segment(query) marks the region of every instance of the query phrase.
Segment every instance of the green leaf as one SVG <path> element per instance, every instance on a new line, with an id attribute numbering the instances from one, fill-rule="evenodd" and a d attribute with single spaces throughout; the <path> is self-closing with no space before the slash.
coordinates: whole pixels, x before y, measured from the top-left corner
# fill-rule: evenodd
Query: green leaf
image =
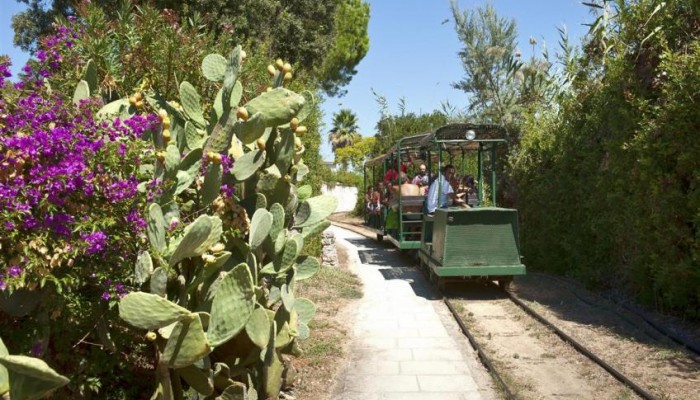
<path id="1" fill-rule="evenodd" d="M 319 234 L 325 230 L 331 225 L 330 221 L 326 220 L 322 220 L 322 221 L 312 226 L 305 227 L 302 231 L 302 237 L 305 238 L 309 237 L 313 237 Z"/>
<path id="2" fill-rule="evenodd" d="M 31 357 L 16 355 L 0 355 L 0 362 L 7 370 L 11 384 L 10 391 L 10 398 L 17 400 L 31 400 L 40 399 L 47 395 L 54 390 L 59 388 L 69 383 L 69 379 L 57 373 L 42 360 Z"/>
<path id="3" fill-rule="evenodd" d="M 190 311 L 156 294 L 141 292 L 132 292 L 123 297 L 119 302 L 119 314 L 121 318 L 131 325 L 138 328 L 150 330 L 159 329 L 190 315 Z"/>

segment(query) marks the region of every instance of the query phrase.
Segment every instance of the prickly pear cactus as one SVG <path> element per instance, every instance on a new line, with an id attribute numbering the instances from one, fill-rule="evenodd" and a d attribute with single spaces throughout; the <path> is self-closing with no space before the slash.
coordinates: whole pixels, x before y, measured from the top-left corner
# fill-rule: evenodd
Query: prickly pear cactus
<path id="1" fill-rule="evenodd" d="M 146 93 L 146 102 L 160 117 L 163 129 L 152 138 L 156 148 L 152 179 L 158 189 L 153 194 L 153 202 L 146 211 L 150 248 L 139 257 L 134 269 L 134 280 L 143 291 L 128 294 L 120 302 L 120 317 L 135 328 L 143 330 L 146 340 L 154 342 L 157 384 L 155 398 L 278 398 L 285 374 L 283 355 L 299 352 L 298 341 L 309 337 L 309 323 L 315 312 L 315 306 L 310 300 L 295 297 L 296 281 L 310 278 L 321 268 L 317 258 L 299 255 L 305 240 L 328 227 L 327 217 L 337 205 L 333 198 L 322 196 L 311 197 L 310 186 L 297 187 L 309 169 L 302 163 L 304 127 L 302 123 L 314 107 L 311 92 L 298 94 L 283 87 L 291 77 L 291 66 L 280 61 L 267 67 L 273 77 L 272 89 L 240 105 L 244 86 L 237 80 L 246 55 L 238 46 L 228 57 L 209 55 L 202 61 L 202 74 L 208 80 L 222 85 L 208 113 L 202 107 L 207 104 L 189 82 L 181 82 L 178 101 L 166 101 L 155 93 Z M 106 106 L 101 115 L 127 112 L 122 100 Z"/>

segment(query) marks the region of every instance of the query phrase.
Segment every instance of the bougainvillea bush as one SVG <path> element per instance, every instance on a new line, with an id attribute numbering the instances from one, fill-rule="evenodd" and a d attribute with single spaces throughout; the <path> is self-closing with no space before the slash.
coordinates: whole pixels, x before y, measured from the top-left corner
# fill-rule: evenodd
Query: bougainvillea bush
<path id="1" fill-rule="evenodd" d="M 121 365 L 135 366 L 126 358 L 138 356 L 138 346 L 129 354 L 107 353 L 132 339 L 110 328 L 108 321 L 114 317 L 116 301 L 129 290 L 128 279 L 145 237 L 143 211 L 148 196 L 137 187 L 146 177 L 141 164 L 154 156 L 151 143 L 143 140 L 160 122 L 156 115 L 135 115 L 125 120 L 101 121 L 96 114 L 103 105 L 99 99 L 84 100 L 74 104 L 70 97 L 51 89 L 51 73 L 61 67 L 63 53 L 71 48 L 78 32 L 62 26 L 54 36 L 45 39 L 35 58 L 25 66 L 17 83 L 9 82 L 9 59 L 0 60 L 0 330 L 6 345 L 15 353 L 32 354 L 40 357 L 59 370 L 78 371 L 71 383 L 73 393 L 97 392 L 102 384 L 97 377 L 104 372 L 117 372 Z"/>

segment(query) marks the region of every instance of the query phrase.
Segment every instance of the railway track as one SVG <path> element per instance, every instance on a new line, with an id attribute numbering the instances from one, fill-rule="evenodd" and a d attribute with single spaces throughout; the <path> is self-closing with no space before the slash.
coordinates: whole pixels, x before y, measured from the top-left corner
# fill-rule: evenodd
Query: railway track
<path id="1" fill-rule="evenodd" d="M 579 353 L 597 365 L 616 380 L 643 399 L 656 399 L 657 397 L 625 374 L 612 366 L 580 342 L 550 321 L 512 293 L 500 291 L 502 298 L 506 298 L 511 302 L 524 311 L 527 315 Z M 445 297 L 444 291 L 442 291 L 444 302 L 453 315 L 463 333 L 476 351 L 482 363 L 491 374 L 507 399 L 516 399 L 517 390 L 510 387 L 499 370 L 496 361 L 490 358 L 488 353 L 463 320 L 453 303 L 452 299 Z M 351 230 L 364 236 L 372 239 L 374 237 L 362 231 L 361 226 L 343 223 L 333 222 L 337 226 Z M 671 337 L 674 341 L 678 341 L 680 345 L 694 353 L 697 348 L 675 337 Z M 664 333 L 668 332 L 653 324 L 652 328 Z M 648 329 L 648 326 L 641 329 Z M 494 290 L 499 290 L 494 286 Z M 627 323 L 632 323 L 627 319 Z"/>

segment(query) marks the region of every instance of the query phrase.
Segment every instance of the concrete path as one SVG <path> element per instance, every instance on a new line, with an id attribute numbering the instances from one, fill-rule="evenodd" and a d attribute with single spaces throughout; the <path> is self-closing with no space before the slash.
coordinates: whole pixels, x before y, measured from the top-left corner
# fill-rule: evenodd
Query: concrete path
<path id="1" fill-rule="evenodd" d="M 364 283 L 364 297 L 359 303 L 353 327 L 353 342 L 350 348 L 351 361 L 336 386 L 334 400 L 458 400 L 499 398 L 494 393 L 491 380 L 476 359 L 474 353 L 436 291 L 428 284 L 422 273 L 412 266 L 411 259 L 401 254 L 387 242 L 380 243 L 344 229 L 332 227 L 338 245 L 346 248 L 350 256 L 351 268 Z"/>

